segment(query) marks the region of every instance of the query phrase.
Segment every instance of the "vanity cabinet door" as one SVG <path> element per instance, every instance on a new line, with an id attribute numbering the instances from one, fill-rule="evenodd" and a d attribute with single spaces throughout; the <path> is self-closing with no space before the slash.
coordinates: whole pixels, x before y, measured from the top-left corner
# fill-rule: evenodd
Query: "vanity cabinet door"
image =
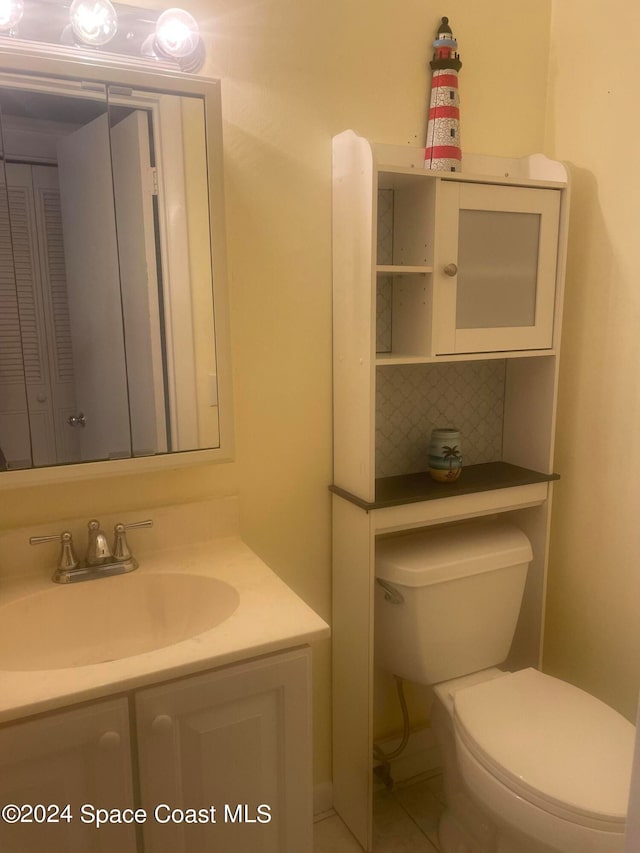
<path id="1" fill-rule="evenodd" d="M 202 853 L 215 850 L 239 853 L 312 853 L 311 723 L 310 718 L 310 654 L 307 648 L 255 660 L 138 692 L 136 699 L 140 778 L 142 804 L 150 813 L 161 803 L 161 812 L 144 826 L 145 853 Z"/>
<path id="2" fill-rule="evenodd" d="M 560 191 L 553 189 L 441 181 L 437 206 L 437 257 L 434 263 L 434 354 L 445 354 L 547 348 L 552 347 L 556 283 L 560 204 Z"/>
<path id="3" fill-rule="evenodd" d="M 133 797 L 127 699 L 117 699 L 45 716 L 22 723 L 9 725 L 0 729 L 0 805 L 34 806 L 33 813 L 26 807 L 22 813 L 32 821 L 12 824 L 0 821 L 0 850 L 5 853 L 112 853 L 136 853 L 136 830 L 130 825 L 105 825 L 98 828 L 81 820 L 81 806 L 86 805 L 108 809 L 133 807 Z M 60 822 L 39 822 L 47 818 Z M 62 811 L 67 804 L 71 807 L 67 812 Z M 47 807 L 44 811 L 35 805 Z"/>

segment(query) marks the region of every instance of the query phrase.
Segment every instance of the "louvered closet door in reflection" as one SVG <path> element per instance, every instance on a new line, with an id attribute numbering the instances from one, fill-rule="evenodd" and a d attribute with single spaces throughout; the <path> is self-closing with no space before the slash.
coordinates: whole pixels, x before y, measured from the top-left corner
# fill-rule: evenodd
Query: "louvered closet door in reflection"
<path id="1" fill-rule="evenodd" d="M 30 165 L 6 164 L 6 173 L 9 203 L 11 236 L 18 301 L 20 331 L 27 399 L 29 427 L 33 466 L 51 465 L 56 462 L 52 407 L 44 330 L 43 306 L 39 278 L 38 245 L 33 207 L 33 195 Z"/>
<path id="2" fill-rule="evenodd" d="M 77 412 L 72 341 L 68 299 L 62 223 L 57 168 L 49 166 L 32 166 L 34 208 L 38 239 L 38 250 L 51 391 L 57 462 L 66 463 L 80 460 L 79 432 L 68 424 L 68 418 Z"/>
<path id="3" fill-rule="evenodd" d="M 18 303 L 8 208 L 8 200 L 4 172 L 0 165 L 0 446 L 10 468 L 31 467 L 31 453 L 26 392 L 21 340 Z"/>
<path id="4" fill-rule="evenodd" d="M 66 288 L 59 197 L 55 167 L 34 167 L 22 164 L 6 164 L 6 170 L 11 226 L 10 230 L 17 294 L 18 316 L 28 415 L 27 433 L 30 439 L 33 465 L 42 466 L 79 460 L 78 437 L 68 425 L 66 418 L 76 410 Z"/>

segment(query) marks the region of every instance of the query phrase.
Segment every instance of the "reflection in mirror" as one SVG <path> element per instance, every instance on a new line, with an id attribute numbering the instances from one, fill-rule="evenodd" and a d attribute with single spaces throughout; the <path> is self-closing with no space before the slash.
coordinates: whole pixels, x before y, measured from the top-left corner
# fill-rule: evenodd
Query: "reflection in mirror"
<path id="1" fill-rule="evenodd" d="M 104 92 L 98 100 L 74 99 L 81 119 L 77 128 L 57 140 L 57 168 L 66 277 L 66 290 L 73 372 L 74 409 L 66 418 L 67 435 L 72 433 L 76 451 L 81 461 L 129 457 L 131 453 L 127 381 L 121 309 L 117 243 L 113 199 L 108 118 L 106 108 L 106 96 Z M 90 117 L 91 107 L 100 109 L 98 116 Z"/>
<path id="2" fill-rule="evenodd" d="M 0 467 L 12 469 L 141 456 L 219 446 L 219 436 L 204 108 L 202 99 L 111 87 L 107 95 L 102 86 L 28 78 L 17 82 L 0 84 L 0 134 L 2 141 L 0 193 Z"/>
<path id="3" fill-rule="evenodd" d="M 114 191 L 130 401 L 133 455 L 218 446 L 219 440 L 213 314 L 213 299 L 205 140 L 204 105 L 202 99 L 132 91 L 112 86 L 108 93 Z M 150 324 L 148 317 L 158 318 Z"/>
<path id="4" fill-rule="evenodd" d="M 9 197 L 6 180 L 3 138 L 0 125 L 0 470 L 7 470 L 10 459 L 24 467 L 31 465 L 28 408 L 21 332 L 20 313 L 9 216 Z"/>
<path id="5" fill-rule="evenodd" d="M 1 426 L 0 443 L 10 468 L 39 466 L 130 455 L 127 396 L 111 182 L 108 126 L 105 90 L 68 96 L 8 88 L 0 90 L 5 183 L 9 204 L 9 228 L 19 310 L 3 328 L 3 336 L 20 337 L 27 407 L 19 413 L 13 405 L 10 419 Z M 97 347 L 89 345 L 102 322 L 111 329 L 109 369 L 96 358 Z M 81 192 L 92 202 L 81 207 L 77 197 Z M 12 450 L 19 441 L 20 454 Z M 91 428 L 81 426 L 90 418 Z"/>

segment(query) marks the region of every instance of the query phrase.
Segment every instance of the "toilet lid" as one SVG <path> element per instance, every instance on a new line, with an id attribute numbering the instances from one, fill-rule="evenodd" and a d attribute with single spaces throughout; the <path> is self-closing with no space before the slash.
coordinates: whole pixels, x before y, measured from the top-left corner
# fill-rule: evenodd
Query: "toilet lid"
<path id="1" fill-rule="evenodd" d="M 539 806 L 576 822 L 585 818 L 623 824 L 626 818 L 635 734 L 635 727 L 610 707 L 580 689 L 533 669 L 527 669 L 457 691 L 454 698 L 454 716 L 456 731 L 475 758 L 516 793 Z"/>

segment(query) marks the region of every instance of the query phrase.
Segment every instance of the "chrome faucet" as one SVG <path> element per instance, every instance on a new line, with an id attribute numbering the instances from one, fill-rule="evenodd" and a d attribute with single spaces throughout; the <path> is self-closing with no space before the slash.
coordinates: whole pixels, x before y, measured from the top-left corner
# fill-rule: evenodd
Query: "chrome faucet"
<path id="1" fill-rule="evenodd" d="M 88 522 L 88 540 L 85 561 L 86 566 L 99 566 L 109 563 L 112 559 L 112 552 L 109 546 L 106 535 L 101 528 L 98 520 L 94 519 Z"/>
<path id="2" fill-rule="evenodd" d="M 57 583 L 71 583 L 131 572 L 138 567 L 138 563 L 130 551 L 126 537 L 126 530 L 132 528 L 153 527 L 153 520 L 148 520 L 127 524 L 117 523 L 114 528 L 114 545 L 112 550 L 98 520 L 92 519 L 88 525 L 88 543 L 84 562 L 79 562 L 74 550 L 71 532 L 65 531 L 60 534 L 30 537 L 29 541 L 32 545 L 55 541 L 61 541 L 61 551 L 58 565 L 51 579 Z"/>

